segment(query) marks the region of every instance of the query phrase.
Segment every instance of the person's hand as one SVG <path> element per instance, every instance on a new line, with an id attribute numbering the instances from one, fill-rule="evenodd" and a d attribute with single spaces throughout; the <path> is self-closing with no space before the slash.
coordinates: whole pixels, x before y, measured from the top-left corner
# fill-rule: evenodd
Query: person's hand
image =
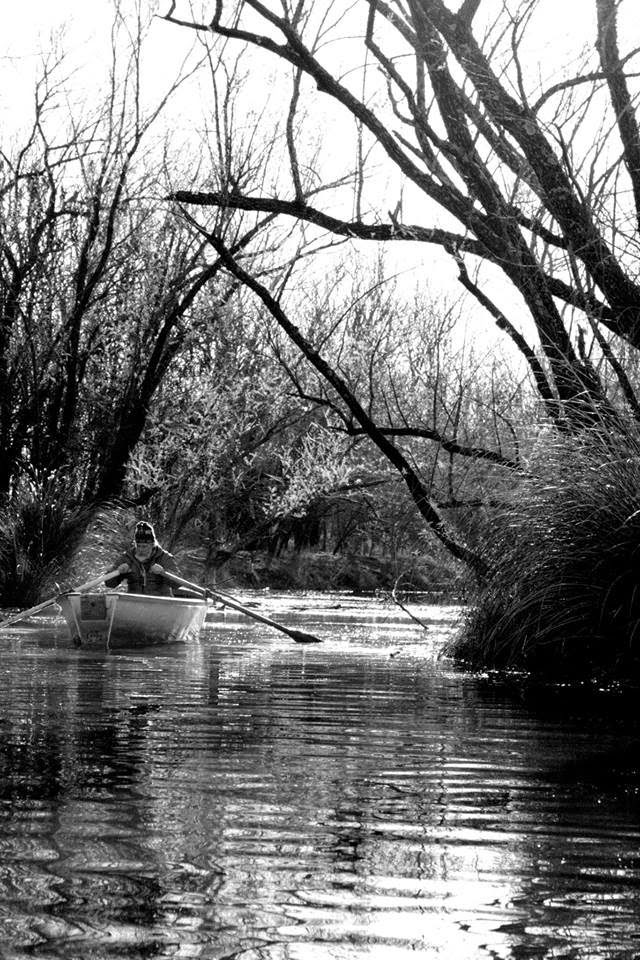
<path id="1" fill-rule="evenodd" d="M 130 566 L 126 563 L 122 563 L 117 569 L 117 573 L 120 575 L 124 575 L 130 572 Z"/>
<path id="2" fill-rule="evenodd" d="M 165 572 L 163 567 L 160 564 L 156 563 L 150 567 L 150 572 L 157 575 L 161 575 Z"/>

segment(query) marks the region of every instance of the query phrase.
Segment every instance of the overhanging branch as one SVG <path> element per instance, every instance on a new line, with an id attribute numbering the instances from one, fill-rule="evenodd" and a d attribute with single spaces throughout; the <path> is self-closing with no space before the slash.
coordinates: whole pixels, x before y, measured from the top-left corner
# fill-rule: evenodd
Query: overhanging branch
<path id="1" fill-rule="evenodd" d="M 481 242 L 470 237 L 437 228 L 430 228 L 412 224 L 404 224 L 395 220 L 391 223 L 364 223 L 360 221 L 345 221 L 331 216 L 299 200 L 287 200 L 280 198 L 252 197 L 233 192 L 206 192 L 179 190 L 170 195 L 170 199 L 189 205 L 210 206 L 256 212 L 267 212 L 285 215 L 308 222 L 332 233 L 351 238 L 378 241 L 398 240 L 428 242 L 440 245 L 453 244 L 462 251 L 489 258 L 489 252 Z"/>
<path id="2" fill-rule="evenodd" d="M 221 238 L 214 234 L 211 238 L 211 243 L 229 272 L 258 296 L 274 319 L 312 365 L 337 393 L 360 425 L 364 428 L 368 436 L 402 477 L 417 508 L 430 529 L 455 558 L 465 563 L 481 576 L 486 573 L 486 566 L 482 558 L 455 537 L 446 524 L 417 474 L 402 453 L 382 432 L 363 408 L 346 383 L 319 353 L 286 314 L 282 307 L 266 287 L 241 267 L 231 254 Z"/>

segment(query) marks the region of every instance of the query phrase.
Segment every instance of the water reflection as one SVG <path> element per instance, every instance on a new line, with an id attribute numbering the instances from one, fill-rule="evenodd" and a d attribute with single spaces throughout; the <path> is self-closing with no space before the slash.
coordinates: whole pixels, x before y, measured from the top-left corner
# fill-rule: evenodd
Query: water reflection
<path id="1" fill-rule="evenodd" d="M 466 676 L 429 656 L 455 622 L 452 610 L 429 609 L 431 648 L 411 625 L 380 611 L 344 604 L 331 610 L 318 605 L 304 625 L 327 636 L 322 647 L 305 648 L 232 619 L 208 630 L 199 643 L 153 656 L 84 654 L 61 648 L 47 631 L 28 631 L 8 644 L 0 669 L 0 957 L 85 958 L 241 957 L 245 960 L 362 957 L 634 957 L 640 952 L 637 924 L 639 892 L 638 722 L 618 698 L 588 709 L 558 696 L 553 704 L 522 701 L 481 678 Z"/>

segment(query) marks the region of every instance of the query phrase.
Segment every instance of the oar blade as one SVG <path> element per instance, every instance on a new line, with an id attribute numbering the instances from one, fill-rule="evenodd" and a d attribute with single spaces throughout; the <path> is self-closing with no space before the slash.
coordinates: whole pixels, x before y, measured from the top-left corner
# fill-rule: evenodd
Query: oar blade
<path id="1" fill-rule="evenodd" d="M 33 607 L 15 614 L 0 623 L 0 630 L 12 625 L 28 617 L 33 616 L 56 602 L 57 598 L 56 596 Z"/>
<path id="2" fill-rule="evenodd" d="M 309 633 L 295 629 L 287 628 L 288 635 L 296 642 L 306 644 L 320 643 L 322 642 L 321 638 Z"/>

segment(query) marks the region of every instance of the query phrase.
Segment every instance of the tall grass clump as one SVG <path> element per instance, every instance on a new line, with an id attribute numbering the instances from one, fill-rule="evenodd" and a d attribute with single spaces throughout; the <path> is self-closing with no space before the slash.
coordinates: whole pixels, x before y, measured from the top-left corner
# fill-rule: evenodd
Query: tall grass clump
<path id="1" fill-rule="evenodd" d="M 0 607 L 32 606 L 42 598 L 43 591 L 53 592 L 58 577 L 63 576 L 70 559 L 80 544 L 92 515 L 91 509 L 73 503 L 63 478 L 50 477 L 43 481 L 22 480 L 0 511 Z"/>
<path id="2" fill-rule="evenodd" d="M 504 505 L 496 510 L 486 541 L 486 557 L 490 573 L 479 593 L 462 635 L 448 652 L 475 668 L 521 669 L 552 677 L 634 676 L 640 666 L 640 435 L 635 431 L 630 435 L 611 435 L 594 429 L 573 440 L 564 437 L 548 440 L 532 460 L 530 474 L 519 482 Z"/>

